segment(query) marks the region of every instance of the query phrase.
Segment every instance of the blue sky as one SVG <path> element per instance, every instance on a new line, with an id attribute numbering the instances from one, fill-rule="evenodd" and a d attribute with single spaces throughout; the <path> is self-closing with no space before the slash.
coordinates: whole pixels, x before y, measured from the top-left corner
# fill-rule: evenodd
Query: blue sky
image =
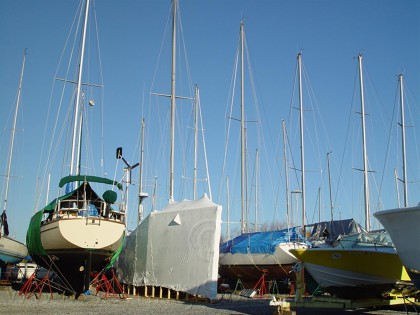
<path id="1" fill-rule="evenodd" d="M 231 121 L 232 125 L 226 172 L 222 174 L 229 97 L 232 93 L 232 78 L 241 18 L 245 18 L 245 30 L 252 71 L 253 86 L 247 72 L 245 101 L 247 120 L 260 123 L 247 123 L 249 177 L 252 178 L 256 147 L 260 153 L 259 205 L 258 223 L 285 221 L 284 175 L 281 121 L 285 119 L 289 136 L 291 155 L 298 169 L 300 164 L 297 112 L 297 96 L 293 96 L 297 53 L 302 52 L 305 76 L 304 84 L 312 93 L 304 92 L 306 165 L 307 222 L 330 219 L 326 154 L 331 151 L 331 170 L 335 217 L 354 217 L 363 224 L 362 174 L 355 168 L 362 168 L 360 136 L 359 96 L 357 86 L 357 55 L 362 52 L 365 71 L 368 157 L 372 212 L 397 206 L 394 167 L 401 174 L 400 132 L 398 128 L 397 75 L 403 72 L 406 86 L 407 128 L 409 204 L 417 204 L 420 177 L 418 165 L 419 153 L 416 148 L 419 116 L 420 56 L 420 3 L 416 1 L 328 1 L 180 0 L 182 27 L 177 83 L 177 95 L 192 96 L 194 84 L 199 84 L 203 122 L 213 199 L 223 206 L 226 221 L 226 176 L 229 176 L 231 221 L 238 222 L 240 218 L 238 189 L 239 185 L 237 146 L 238 122 Z M 113 153 L 116 147 L 123 146 L 126 159 L 134 164 L 139 158 L 140 119 L 145 116 L 147 145 L 144 169 L 145 190 L 151 195 L 153 178 L 158 177 L 158 209 L 165 206 L 168 196 L 167 154 L 168 128 L 166 121 L 169 103 L 167 99 L 151 96 L 149 92 L 170 93 L 170 33 L 168 23 L 171 4 L 169 0 L 119 1 L 93 1 L 97 18 L 102 66 L 105 133 L 105 170 L 95 166 L 96 175 L 106 172 L 108 177 L 121 176 L 122 163 L 116 164 Z M 29 220 L 36 209 L 36 199 L 45 204 L 45 149 L 41 150 L 50 99 L 54 77 L 62 75 L 61 69 L 56 73 L 62 51 L 80 1 L 49 1 L 7 0 L 0 2 L 0 38 L 3 46 L 0 52 L 0 88 L 2 99 L 0 122 L 2 127 L 0 166 L 5 168 L 12 109 L 15 101 L 24 47 L 28 50 L 24 80 L 8 211 L 11 233 L 24 240 Z M 190 104 L 186 101 L 179 101 L 177 116 L 176 180 L 175 199 L 191 198 L 191 181 L 182 179 L 193 175 L 190 161 L 185 172 L 182 165 L 185 154 L 191 162 L 191 137 Z M 130 186 L 130 202 L 129 229 L 135 226 L 135 196 L 139 187 Z M 56 165 L 51 171 L 51 193 L 55 191 L 61 172 Z M 291 190 L 300 190 L 296 179 L 301 175 L 290 166 Z M 236 89 L 233 116 L 239 118 L 239 93 Z M 254 222 L 254 206 L 250 200 L 250 220 Z M 199 183 L 198 196 L 205 191 L 204 181 Z M 151 210 L 150 197 L 145 204 L 146 215 Z M 321 213 L 318 206 L 318 190 L 321 186 Z M 138 183 L 138 168 L 133 171 L 134 184 Z M 199 166 L 199 177 L 204 178 L 202 161 Z M 92 159 L 98 166 L 100 160 L 95 152 Z M 260 112 L 255 111 L 254 90 Z M 231 229 L 240 228 L 236 222 Z M 44 187 L 40 195 L 38 187 Z"/>

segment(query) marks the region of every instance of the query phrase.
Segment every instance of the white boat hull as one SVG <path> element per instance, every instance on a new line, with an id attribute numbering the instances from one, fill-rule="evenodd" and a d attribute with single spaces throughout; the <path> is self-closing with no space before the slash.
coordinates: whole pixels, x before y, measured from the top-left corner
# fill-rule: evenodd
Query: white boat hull
<path id="1" fill-rule="evenodd" d="M 0 266 L 4 266 L 8 264 L 16 264 L 22 260 L 28 255 L 28 251 L 26 246 L 22 243 L 7 236 L 3 235 L 0 238 Z"/>
<path id="2" fill-rule="evenodd" d="M 112 258 L 121 246 L 125 236 L 125 224 L 121 221 L 97 216 L 93 217 L 74 216 L 70 218 L 61 217 L 45 223 L 40 226 L 40 235 L 42 246 L 46 254 L 35 254 L 31 255 L 34 261 L 39 265 L 47 269 L 52 269 L 56 274 L 61 276 L 62 280 L 71 291 L 78 293 L 82 292 L 86 286 L 85 273 L 89 274 L 101 272 L 110 262 Z"/>
<path id="3" fill-rule="evenodd" d="M 303 248 L 307 248 L 307 244 L 294 242 L 278 244 L 275 249 L 274 253 L 246 253 L 221 253 L 219 256 L 219 273 L 222 278 L 234 285 L 239 278 L 246 288 L 253 288 L 260 279 L 264 273 L 266 281 L 273 280 L 283 280 L 291 277 L 291 273 L 290 272 L 294 264 L 298 261 L 296 257 L 290 253 L 290 249 Z"/>
<path id="4" fill-rule="evenodd" d="M 59 249 L 63 250 L 68 249 L 75 249 L 88 250 L 101 249 L 111 251 L 116 251 L 122 243 L 125 227 L 124 222 L 96 217 L 87 218 L 80 216 L 74 218 L 62 218 L 45 224 L 41 226 L 41 239 L 43 247 L 47 252 L 53 250 Z"/>
<path id="5" fill-rule="evenodd" d="M 381 211 L 374 214 L 388 232 L 396 248 L 398 254 L 403 264 L 406 268 L 413 282 L 417 288 L 420 288 L 420 249 L 419 245 L 420 241 L 420 232 L 419 228 L 420 216 L 420 206 L 403 208 Z"/>

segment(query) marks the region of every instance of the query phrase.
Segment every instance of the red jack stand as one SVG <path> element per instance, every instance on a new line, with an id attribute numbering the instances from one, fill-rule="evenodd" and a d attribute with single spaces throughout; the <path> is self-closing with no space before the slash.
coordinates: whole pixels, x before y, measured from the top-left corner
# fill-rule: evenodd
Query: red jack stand
<path id="1" fill-rule="evenodd" d="M 35 295 L 36 299 L 40 299 L 42 293 L 44 289 L 44 287 L 46 284 L 49 290 L 51 299 L 53 299 L 53 295 L 51 285 L 49 278 L 49 270 L 42 280 L 37 279 L 35 275 L 37 273 L 32 274 L 30 278 L 26 281 L 24 285 L 21 289 L 18 294 L 19 295 L 23 294 L 24 295 L 29 299 L 32 295 Z"/>
<path id="2" fill-rule="evenodd" d="M 103 298 L 105 299 L 109 297 L 113 298 L 117 298 L 118 297 L 122 299 L 124 299 L 128 298 L 116 276 L 114 269 L 110 269 L 112 270 L 112 275 L 111 279 L 108 279 L 105 274 L 106 273 L 101 273 L 97 275 L 93 281 L 93 286 L 95 287 L 97 296 L 99 292 L 103 292 L 105 293 Z"/>
<path id="3" fill-rule="evenodd" d="M 269 270 L 263 269 L 262 271 L 263 273 L 261 277 L 258 281 L 254 287 L 254 290 L 258 290 L 259 294 L 260 297 L 264 297 L 263 296 L 268 293 L 267 292 L 265 281 L 265 276 L 268 271 Z"/>

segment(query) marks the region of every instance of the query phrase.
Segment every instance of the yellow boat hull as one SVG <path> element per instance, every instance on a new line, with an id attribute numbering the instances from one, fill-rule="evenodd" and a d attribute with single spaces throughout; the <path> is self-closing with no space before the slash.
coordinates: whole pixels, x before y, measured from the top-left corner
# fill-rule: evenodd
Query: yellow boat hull
<path id="1" fill-rule="evenodd" d="M 349 249 L 331 248 L 312 248 L 308 249 L 294 249 L 290 252 L 297 257 L 299 261 L 303 262 L 306 269 L 309 273 L 320 286 L 324 288 L 382 287 L 390 287 L 399 281 L 410 281 L 410 278 L 395 251 L 390 248 L 384 249 L 366 248 L 368 249 L 353 248 Z"/>

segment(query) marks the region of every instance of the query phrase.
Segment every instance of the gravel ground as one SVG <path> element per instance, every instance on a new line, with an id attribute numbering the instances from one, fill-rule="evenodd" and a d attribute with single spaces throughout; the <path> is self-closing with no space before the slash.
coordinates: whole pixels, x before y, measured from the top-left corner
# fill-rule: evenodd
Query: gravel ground
<path id="1" fill-rule="evenodd" d="M 62 315 L 69 314 L 115 314 L 119 313 L 128 314 L 177 314 L 181 315 L 188 314 L 256 314 L 260 315 L 273 314 L 277 314 L 275 306 L 269 306 L 269 299 L 262 299 L 256 298 L 252 299 L 238 296 L 232 296 L 226 295 L 211 303 L 201 302 L 186 302 L 174 300 L 145 298 L 136 296 L 127 299 L 111 298 L 104 299 L 99 296 L 83 296 L 77 300 L 62 295 L 54 294 L 52 299 L 50 294 L 45 292 L 38 299 L 33 295 L 28 298 L 18 294 L 19 292 L 14 290 L 10 287 L 2 287 L 0 290 L 0 314 L 5 314 L 9 315 L 16 314 L 58 314 Z M 390 309 L 388 308 L 377 309 L 353 310 L 336 310 L 305 308 L 297 309 L 295 314 L 329 314 L 327 315 L 340 314 L 417 314 L 411 306 L 408 313 L 407 313 L 404 307 Z"/>
<path id="2" fill-rule="evenodd" d="M 32 314 L 58 314 L 62 315 L 67 314 L 115 314 L 119 313 L 128 314 L 215 314 L 273 314 L 275 308 L 269 305 L 269 299 L 252 299 L 235 297 L 230 300 L 224 300 L 212 302 L 184 302 L 182 301 L 132 296 L 127 299 L 122 299 L 113 297 L 105 299 L 98 296 L 82 296 L 77 300 L 62 295 L 54 294 L 52 299 L 49 292 L 43 292 L 39 300 L 33 295 L 28 298 L 18 294 L 19 292 L 9 288 L 0 290 L 0 314 Z"/>

